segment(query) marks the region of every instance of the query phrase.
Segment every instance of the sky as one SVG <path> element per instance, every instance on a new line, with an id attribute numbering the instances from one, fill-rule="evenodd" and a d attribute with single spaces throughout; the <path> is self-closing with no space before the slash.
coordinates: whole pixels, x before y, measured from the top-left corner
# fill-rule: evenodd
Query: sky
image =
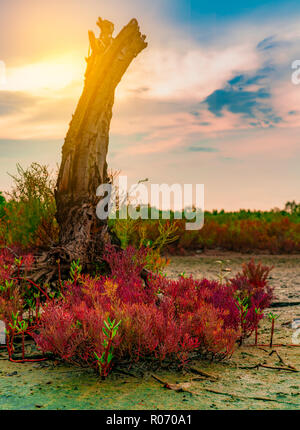
<path id="1" fill-rule="evenodd" d="M 300 58 L 300 2 L 284 0 L 203 1 L 198 0 L 76 0 L 0 0 L 0 190 L 7 190 L 12 183 L 7 173 L 15 173 L 16 162 L 25 167 L 34 161 L 46 164 L 55 170 L 60 161 L 61 149 L 70 120 L 82 90 L 85 61 L 88 51 L 88 29 L 96 30 L 97 16 L 114 21 L 117 32 L 134 17 L 138 19 L 142 33 L 147 35 L 148 47 L 132 62 L 117 89 L 111 127 L 108 159 L 109 167 L 121 170 L 131 184 L 147 177 L 151 183 L 205 184 L 205 208 L 230 210 L 282 208 L 287 200 L 300 200 L 300 86 L 292 82 L 292 63 Z"/>

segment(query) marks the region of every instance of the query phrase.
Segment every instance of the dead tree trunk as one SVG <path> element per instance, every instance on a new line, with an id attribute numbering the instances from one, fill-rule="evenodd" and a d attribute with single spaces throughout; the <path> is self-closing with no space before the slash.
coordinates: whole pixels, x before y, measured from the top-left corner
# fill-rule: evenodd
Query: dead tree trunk
<path id="1" fill-rule="evenodd" d="M 91 54 L 87 59 L 87 65 L 84 88 L 71 122 L 62 150 L 62 158 L 55 195 L 57 207 L 57 219 L 60 230 L 59 244 L 55 249 L 55 256 L 66 262 L 79 259 L 85 267 L 98 260 L 104 245 L 109 239 L 107 224 L 96 217 L 96 206 L 97 202 L 96 191 L 99 185 L 107 182 L 107 166 L 106 159 L 109 141 L 109 131 L 115 90 L 123 75 L 134 58 L 146 47 L 145 36 L 140 33 L 138 22 L 134 18 L 120 32 L 114 39 L 112 35 L 115 27 L 111 22 L 99 19 L 97 23 L 101 31 L 100 37 L 96 38 L 93 32 L 89 32 Z"/>

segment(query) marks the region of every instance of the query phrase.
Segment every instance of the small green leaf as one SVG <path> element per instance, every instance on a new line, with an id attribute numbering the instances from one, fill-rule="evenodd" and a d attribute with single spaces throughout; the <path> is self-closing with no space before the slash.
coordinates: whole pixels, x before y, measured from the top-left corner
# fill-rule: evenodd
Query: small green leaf
<path id="1" fill-rule="evenodd" d="M 107 322 L 104 320 L 104 324 L 108 330 L 109 332 L 110 330 L 110 328 Z"/>
<path id="2" fill-rule="evenodd" d="M 103 326 L 102 330 L 105 336 L 108 337 L 109 337 L 109 335 Z"/>

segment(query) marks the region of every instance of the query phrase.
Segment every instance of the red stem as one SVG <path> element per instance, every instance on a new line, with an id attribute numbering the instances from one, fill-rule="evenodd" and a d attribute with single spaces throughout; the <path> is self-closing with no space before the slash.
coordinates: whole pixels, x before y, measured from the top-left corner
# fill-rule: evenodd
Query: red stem
<path id="1" fill-rule="evenodd" d="M 29 279 L 24 278 L 17 276 L 19 277 L 13 278 L 10 279 L 21 281 L 19 280 L 24 280 L 28 282 L 32 285 L 36 287 L 43 295 L 45 295 L 48 300 L 49 300 L 49 297 L 46 292 L 41 289 L 40 286 Z"/>
<path id="2" fill-rule="evenodd" d="M 29 359 L 15 360 L 13 358 L 9 357 L 9 361 L 14 362 L 12 363 L 17 363 L 34 362 L 38 362 L 48 360 L 48 358 L 33 359 Z"/>
<path id="3" fill-rule="evenodd" d="M 25 352 L 24 337 L 24 332 L 22 332 L 22 357 L 23 361 L 25 357 Z"/>
<path id="4" fill-rule="evenodd" d="M 21 258 L 21 262 L 18 266 L 18 270 L 17 274 L 18 278 L 20 274 L 20 268 L 22 264 L 22 260 Z"/>
<path id="5" fill-rule="evenodd" d="M 103 370 L 103 376 L 106 377 L 108 373 L 109 364 L 107 362 L 108 356 L 112 342 L 112 331 L 111 331 L 107 347 L 105 351 L 104 361 L 103 365 L 101 362 L 102 372 Z"/>

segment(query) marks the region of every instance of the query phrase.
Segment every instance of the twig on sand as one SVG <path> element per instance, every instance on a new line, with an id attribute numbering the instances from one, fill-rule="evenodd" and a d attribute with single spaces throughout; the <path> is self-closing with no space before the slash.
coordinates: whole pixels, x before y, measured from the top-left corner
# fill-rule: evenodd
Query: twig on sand
<path id="1" fill-rule="evenodd" d="M 273 366 L 265 365 L 267 364 L 258 363 L 258 364 L 251 366 L 240 366 L 239 369 L 259 369 L 260 367 L 270 369 L 286 371 L 295 372 L 295 373 L 300 372 L 296 369 L 291 367 Z"/>
<path id="2" fill-rule="evenodd" d="M 246 396 L 238 394 L 233 393 L 223 392 L 218 390 L 205 388 L 200 388 L 203 390 L 211 393 L 228 396 L 238 398 L 248 399 L 255 400 L 269 401 L 273 402 L 277 402 L 277 400 L 264 397 L 254 396 Z"/>
<path id="3" fill-rule="evenodd" d="M 288 404 L 292 404 L 294 403 L 287 402 L 283 402 L 279 400 L 265 397 L 257 396 L 246 396 L 239 394 L 232 393 L 220 391 L 213 389 L 212 389 L 201 387 L 200 390 L 203 391 L 215 394 L 227 396 L 234 398 L 240 399 L 251 400 L 255 400 L 273 402 Z M 201 394 L 186 389 L 185 387 L 189 386 L 191 384 L 186 383 L 178 384 L 171 384 L 166 381 L 163 380 L 156 376 L 157 375 L 152 374 L 151 377 L 160 383 L 166 388 L 177 392 L 186 392 L 190 394 L 200 396 Z"/>
<path id="4" fill-rule="evenodd" d="M 251 400 L 255 400 L 264 401 L 281 403 L 288 404 L 292 404 L 294 403 L 287 402 L 283 402 L 276 399 L 269 398 L 265 397 L 257 396 L 245 396 L 240 394 L 236 394 L 232 393 L 224 392 L 212 389 L 202 388 L 200 389 L 202 390 L 216 394 L 229 396 L 231 397 L 244 399 Z"/>
<path id="5" fill-rule="evenodd" d="M 200 394 L 191 391 L 186 388 L 190 386 L 190 383 L 172 384 L 157 377 L 156 375 L 152 374 L 151 377 L 163 385 L 165 389 L 166 388 L 177 392 L 186 392 L 192 395 L 198 395 Z"/>
<path id="6" fill-rule="evenodd" d="M 277 356 L 279 360 L 282 365 L 293 370 L 297 372 L 298 371 L 295 367 L 290 364 L 285 362 L 279 354 L 277 350 L 272 350 L 269 354 L 269 356 L 271 356 L 275 353 Z"/>
<path id="7" fill-rule="evenodd" d="M 208 373 L 195 367 L 191 366 L 187 369 L 194 373 L 198 375 L 202 375 L 201 376 L 215 380 L 218 380 L 219 378 L 219 376 L 211 374 Z"/>
<path id="8" fill-rule="evenodd" d="M 270 351 L 267 350 L 261 347 L 258 348 L 258 349 L 263 351 L 269 354 Z"/>
<path id="9" fill-rule="evenodd" d="M 300 345 L 298 344 L 274 344 L 271 346 L 276 347 L 300 347 Z M 258 348 L 265 347 L 270 347 L 270 345 L 268 344 L 257 344 L 259 345 L 251 344 L 245 344 L 244 347 L 260 347 Z"/>
<path id="10" fill-rule="evenodd" d="M 277 356 L 281 364 L 285 367 L 287 367 L 294 370 L 294 371 L 298 371 L 298 369 L 292 365 L 288 363 L 285 362 L 282 358 L 278 352 L 278 351 L 273 349 L 271 352 L 263 348 L 258 348 L 268 354 L 270 356 L 271 356 L 275 353 Z"/>

